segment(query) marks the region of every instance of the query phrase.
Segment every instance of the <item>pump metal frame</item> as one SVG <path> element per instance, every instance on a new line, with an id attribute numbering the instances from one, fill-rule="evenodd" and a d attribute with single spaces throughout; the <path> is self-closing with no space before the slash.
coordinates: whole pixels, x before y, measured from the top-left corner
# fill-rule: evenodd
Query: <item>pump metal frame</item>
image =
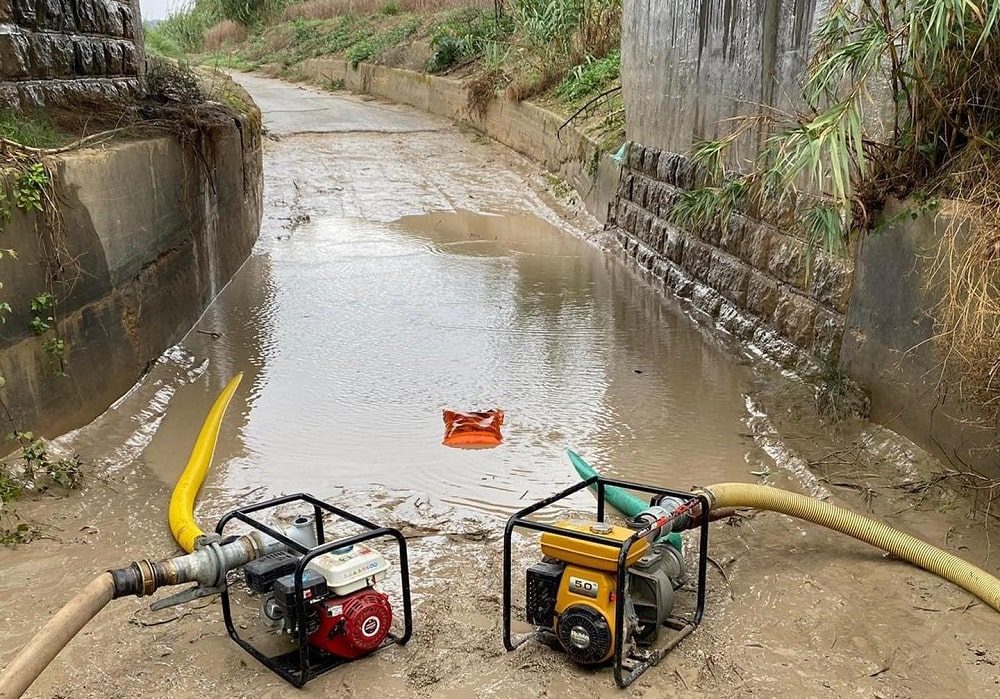
<path id="1" fill-rule="evenodd" d="M 656 664 L 700 624 L 704 614 L 706 591 L 710 501 L 703 495 L 594 476 L 514 513 L 507 522 L 504 535 L 503 590 L 503 642 L 507 651 L 512 651 L 531 639 L 551 642 L 556 640 L 549 629 L 541 629 L 516 636 L 511 634 L 512 533 L 517 528 L 550 533 L 583 541 L 619 548 L 615 605 L 615 650 L 613 658 L 614 681 L 621 688 L 627 687 L 648 669 Z M 664 523 L 658 522 L 634 533 L 631 537 L 619 543 L 597 535 L 563 529 L 552 525 L 527 519 L 531 515 L 571 495 L 592 486 L 597 486 L 597 521 L 605 522 L 605 487 L 613 486 L 650 494 L 650 504 L 659 506 L 667 496 L 683 500 L 683 504 L 672 512 L 666 521 L 671 522 L 693 511 L 700 504 L 699 541 L 696 608 L 693 617 L 670 616 L 663 624 L 676 632 L 669 642 L 657 649 L 645 651 L 642 657 L 626 658 L 624 633 L 625 599 L 628 554 L 633 545 L 650 534 Z M 627 659 L 631 666 L 627 673 L 624 665 Z"/>
<path id="2" fill-rule="evenodd" d="M 308 563 L 324 553 L 384 537 L 394 538 L 398 545 L 400 577 L 403 601 L 403 632 L 401 636 L 392 632 L 374 653 L 394 644 L 405 645 L 412 635 L 412 613 L 406 541 L 402 533 L 396 529 L 375 524 L 305 493 L 299 493 L 236 509 L 223 516 L 216 527 L 216 533 L 225 537 L 225 527 L 233 520 L 239 521 L 280 542 L 302 556 L 294 573 L 297 619 L 305 619 L 305 606 L 302 577 Z M 221 593 L 224 620 L 229 636 L 239 645 L 261 663 L 294 686 L 300 688 L 320 675 L 353 660 L 335 657 L 312 647 L 308 642 L 308 631 L 304 623 L 298 624 L 296 649 L 277 656 L 267 656 L 239 635 L 233 623 L 228 586 Z M 318 546 L 309 549 L 283 533 L 255 519 L 251 514 L 294 502 L 301 502 L 313 505 Z M 323 514 L 331 514 L 370 531 L 326 543 Z"/>

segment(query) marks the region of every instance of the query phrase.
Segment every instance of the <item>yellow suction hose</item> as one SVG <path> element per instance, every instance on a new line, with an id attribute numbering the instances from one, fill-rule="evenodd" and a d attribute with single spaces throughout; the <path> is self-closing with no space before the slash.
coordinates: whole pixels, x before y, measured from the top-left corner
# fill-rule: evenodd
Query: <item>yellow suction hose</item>
<path id="1" fill-rule="evenodd" d="M 230 402 L 242 379 L 242 372 L 231 379 L 223 391 L 219 394 L 200 431 L 186 466 L 176 484 L 171 496 L 168 512 L 168 521 L 173 536 L 183 550 L 190 553 L 194 550 L 198 539 L 205 534 L 195 521 L 193 512 L 195 501 L 212 462 L 223 417 Z"/>
<path id="2" fill-rule="evenodd" d="M 946 579 L 974 595 L 996 610 L 1000 612 L 1000 580 L 981 569 L 949 553 L 882 523 L 828 503 L 805 496 L 771 487 L 744 483 L 725 483 L 706 487 L 701 490 L 709 497 L 713 510 L 728 507 L 738 507 L 772 511 L 817 524 L 860 540 Z"/>

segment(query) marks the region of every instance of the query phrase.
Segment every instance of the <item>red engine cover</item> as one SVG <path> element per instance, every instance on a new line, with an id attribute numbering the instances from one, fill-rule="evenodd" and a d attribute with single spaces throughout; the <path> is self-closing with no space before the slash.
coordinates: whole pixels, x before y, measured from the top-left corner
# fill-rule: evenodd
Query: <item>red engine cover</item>
<path id="1" fill-rule="evenodd" d="M 341 597 L 333 597 L 322 602 L 319 609 L 320 627 L 308 637 L 310 644 L 338 657 L 352 659 L 366 654 L 378 648 L 389 634 L 392 621 L 392 609 L 387 596 L 370 588 Z"/>

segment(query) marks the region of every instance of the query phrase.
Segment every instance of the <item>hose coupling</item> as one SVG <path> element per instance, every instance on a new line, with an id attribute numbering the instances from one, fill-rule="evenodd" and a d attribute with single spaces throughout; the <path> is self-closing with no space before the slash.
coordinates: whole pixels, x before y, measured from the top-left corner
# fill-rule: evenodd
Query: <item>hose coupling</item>
<path id="1" fill-rule="evenodd" d="M 128 567 L 109 570 L 114 583 L 113 599 L 128 596 L 142 597 L 150 595 L 162 586 L 172 584 L 173 577 L 170 572 L 170 566 L 165 562 L 155 562 L 144 559 L 132 563 Z"/>
<path id="2" fill-rule="evenodd" d="M 710 512 L 716 508 L 717 502 L 717 496 L 707 487 L 698 487 L 691 490 L 695 495 L 699 495 L 704 497 L 708 500 L 709 506 L 708 508 Z"/>

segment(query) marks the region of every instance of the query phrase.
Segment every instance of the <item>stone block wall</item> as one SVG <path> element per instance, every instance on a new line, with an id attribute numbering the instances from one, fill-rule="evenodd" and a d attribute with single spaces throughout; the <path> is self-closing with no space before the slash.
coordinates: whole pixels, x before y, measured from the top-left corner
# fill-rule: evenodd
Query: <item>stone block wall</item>
<path id="1" fill-rule="evenodd" d="M 695 170 L 688 158 L 671 152 L 629 144 L 618 193 L 609 210 L 608 225 L 627 254 L 675 294 L 688 300 L 715 320 L 721 328 L 785 366 L 803 369 L 820 365 L 839 354 L 852 281 L 851 261 L 815 252 L 808 268 L 805 242 L 760 222 L 736 214 L 725 228 L 710 227 L 699 232 L 681 230 L 668 222 L 669 212 L 682 191 L 694 185 Z"/>
<path id="2" fill-rule="evenodd" d="M 138 94 L 143 67 L 141 19 L 137 0 L 0 0 L 0 109 L 22 110 L 58 104 L 71 105 L 87 97 L 120 98 Z"/>

